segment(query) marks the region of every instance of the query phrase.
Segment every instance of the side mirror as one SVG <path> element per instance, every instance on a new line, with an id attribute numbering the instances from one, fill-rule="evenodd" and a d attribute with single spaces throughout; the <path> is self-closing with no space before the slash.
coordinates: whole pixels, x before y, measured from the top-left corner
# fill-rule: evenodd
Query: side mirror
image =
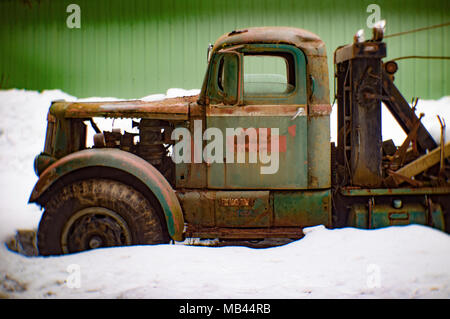
<path id="1" fill-rule="evenodd" d="M 210 43 L 208 46 L 207 51 L 207 62 L 209 63 L 211 57 L 212 47 L 213 49 L 213 44 Z"/>

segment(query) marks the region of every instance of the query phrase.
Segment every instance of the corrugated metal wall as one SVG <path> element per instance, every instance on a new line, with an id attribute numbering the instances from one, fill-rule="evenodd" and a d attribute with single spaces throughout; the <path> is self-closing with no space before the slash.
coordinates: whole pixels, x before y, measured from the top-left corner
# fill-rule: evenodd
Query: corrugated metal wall
<path id="1" fill-rule="evenodd" d="M 370 37 L 370 32 L 366 26 L 366 20 L 370 13 L 366 11 L 368 4 L 375 3 L 381 7 L 381 18 L 387 20 L 387 33 L 393 33 L 450 21 L 450 2 L 446 0 L 335 1 L 327 0 L 157 0 L 153 1 L 83 0 L 58 1 L 54 0 L 1 0 L 0 5 L 0 84 L 3 88 L 16 87 L 36 90 L 58 88 L 79 97 L 94 96 L 112 96 L 124 98 L 136 98 L 155 93 L 163 93 L 170 87 L 200 88 L 206 66 L 206 49 L 208 44 L 224 33 L 234 29 L 255 26 L 285 25 L 305 28 L 321 36 L 327 45 L 331 76 L 333 51 L 337 46 L 351 42 L 354 33 L 363 26 Z M 450 73 L 449 60 L 403 60 L 398 62 L 400 69 L 396 81 L 405 97 L 437 98 L 450 94 Z M 388 58 L 406 55 L 428 55 L 441 56 L 450 55 L 450 26 L 388 39 Z M 66 9 L 70 3 L 77 3 L 81 9 L 81 29 L 69 29 L 66 25 L 67 14 Z M 334 82 L 330 79 L 331 88 Z"/>

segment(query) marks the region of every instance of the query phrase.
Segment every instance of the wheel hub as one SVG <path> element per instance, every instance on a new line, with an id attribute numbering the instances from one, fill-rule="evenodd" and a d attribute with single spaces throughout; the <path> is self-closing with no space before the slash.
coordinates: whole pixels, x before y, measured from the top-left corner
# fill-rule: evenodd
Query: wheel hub
<path id="1" fill-rule="evenodd" d="M 131 235 L 127 224 L 121 216 L 111 210 L 101 207 L 91 207 L 79 211 L 71 216 L 66 223 L 61 236 L 61 244 L 63 253 L 70 253 L 103 247 L 123 246 L 131 244 Z"/>
<path id="2" fill-rule="evenodd" d="M 89 242 L 89 246 L 91 249 L 95 249 L 101 247 L 103 243 L 102 239 L 98 236 L 95 236 L 91 238 Z"/>

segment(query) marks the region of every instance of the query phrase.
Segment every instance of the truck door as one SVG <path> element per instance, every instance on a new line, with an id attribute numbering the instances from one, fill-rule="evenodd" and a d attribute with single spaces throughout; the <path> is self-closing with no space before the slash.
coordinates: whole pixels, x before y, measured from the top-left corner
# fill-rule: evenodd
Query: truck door
<path id="1" fill-rule="evenodd" d="M 206 137 L 210 139 L 206 146 L 204 155 L 210 155 L 211 159 L 207 165 L 207 183 L 209 188 L 224 189 L 299 189 L 308 187 L 306 80 L 306 62 L 304 54 L 297 48 L 287 45 L 253 44 L 239 47 L 234 50 L 223 50 L 214 56 L 215 61 L 210 80 L 210 92 L 214 97 L 206 112 Z M 215 140 L 222 138 L 222 145 Z M 213 151 L 221 150 L 221 155 Z"/>

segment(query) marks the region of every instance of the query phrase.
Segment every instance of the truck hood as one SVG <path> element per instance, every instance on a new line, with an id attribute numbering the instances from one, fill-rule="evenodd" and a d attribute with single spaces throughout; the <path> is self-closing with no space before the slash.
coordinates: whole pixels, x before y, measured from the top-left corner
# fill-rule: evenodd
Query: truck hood
<path id="1" fill-rule="evenodd" d="M 146 118 L 170 120 L 188 120 L 190 105 L 195 103 L 198 99 L 198 95 L 194 96 L 190 96 L 171 98 L 151 102 L 139 100 L 96 102 L 75 102 L 57 101 L 53 102 L 50 108 L 50 114 L 60 118 L 87 118 L 96 117 L 119 118 Z"/>

